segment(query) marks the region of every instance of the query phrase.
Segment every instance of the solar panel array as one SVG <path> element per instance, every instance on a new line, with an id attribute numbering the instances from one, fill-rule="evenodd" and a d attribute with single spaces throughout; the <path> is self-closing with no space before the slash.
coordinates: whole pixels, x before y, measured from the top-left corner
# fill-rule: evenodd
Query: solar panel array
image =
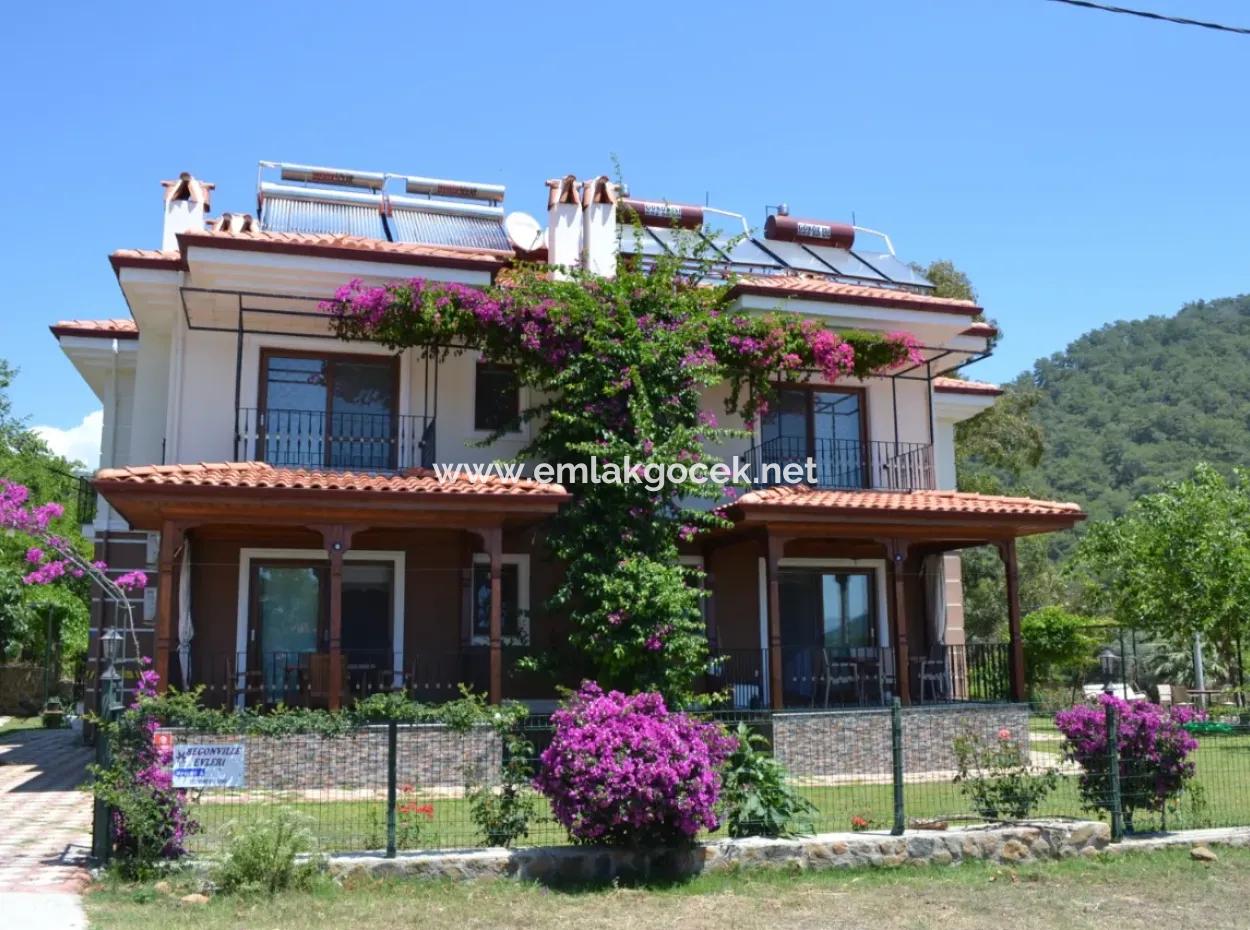
<path id="1" fill-rule="evenodd" d="M 387 216 L 374 204 L 351 204 L 303 197 L 297 198 L 269 195 L 262 198 L 260 214 L 262 228 L 269 231 L 349 235 L 398 242 L 511 251 L 511 246 L 503 226 L 503 216 L 465 216 L 411 207 L 393 208 Z"/>
<path id="2" fill-rule="evenodd" d="M 700 247 L 727 270 L 738 274 L 781 275 L 798 273 L 823 275 L 852 283 L 913 289 L 932 289 L 933 284 L 893 254 L 839 248 L 762 238 L 730 237 L 717 232 L 701 230 L 679 230 L 660 227 L 638 227 L 621 225 L 621 253 L 645 258 L 663 255 L 690 255 Z"/>

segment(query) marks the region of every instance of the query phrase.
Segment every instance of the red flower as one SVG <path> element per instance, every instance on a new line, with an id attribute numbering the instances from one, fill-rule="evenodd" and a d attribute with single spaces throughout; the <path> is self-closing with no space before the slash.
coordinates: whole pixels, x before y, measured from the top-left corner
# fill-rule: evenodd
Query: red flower
<path id="1" fill-rule="evenodd" d="M 413 807 L 412 813 L 420 814 L 426 817 L 427 819 L 432 820 L 434 815 L 434 808 L 432 804 L 429 803 Z"/>

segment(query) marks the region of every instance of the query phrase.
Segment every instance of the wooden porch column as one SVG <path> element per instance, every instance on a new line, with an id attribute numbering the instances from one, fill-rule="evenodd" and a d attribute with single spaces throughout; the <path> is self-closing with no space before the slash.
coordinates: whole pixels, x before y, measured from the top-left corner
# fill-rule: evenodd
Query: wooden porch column
<path id="1" fill-rule="evenodd" d="M 350 547 L 353 529 L 344 525 L 315 527 L 321 532 L 329 560 L 329 628 L 327 686 L 328 691 L 327 702 L 329 710 L 339 710 L 342 704 L 344 673 L 342 650 L 342 589 L 344 556 Z"/>
<path id="2" fill-rule="evenodd" d="M 489 678 L 488 699 L 491 704 L 499 704 L 502 700 L 502 533 L 501 526 L 484 529 L 481 534 L 489 560 L 490 582 L 489 645 Z"/>
<path id="3" fill-rule="evenodd" d="M 1018 568 L 1015 538 L 998 541 L 996 545 L 1004 566 L 1009 626 L 1011 691 L 1012 699 L 1017 702 L 1024 702 L 1027 698 L 1024 652 L 1022 634 Z"/>
<path id="4" fill-rule="evenodd" d="M 768 533 L 765 542 L 768 589 L 767 600 L 768 640 L 769 644 L 768 659 L 771 705 L 774 710 L 783 709 L 783 676 L 779 573 L 779 563 L 782 559 L 787 538 Z"/>
<path id="5" fill-rule="evenodd" d="M 892 619 L 893 645 L 895 653 L 895 683 L 896 693 L 903 705 L 910 705 L 910 661 L 907 629 L 908 623 L 905 588 L 905 568 L 908 550 L 908 542 L 898 539 L 888 539 L 885 543 L 891 581 L 892 599 Z"/>
<path id="6" fill-rule="evenodd" d="M 158 687 L 162 693 L 168 688 L 173 625 L 174 597 L 175 557 L 182 545 L 184 537 L 184 527 L 167 519 L 162 525 L 158 561 L 158 578 L 155 642 L 153 669 L 159 677 Z"/>
<path id="7" fill-rule="evenodd" d="M 701 599 L 701 605 L 704 615 L 705 635 L 710 653 L 715 654 L 718 649 L 718 633 L 716 621 L 716 605 L 714 593 L 715 585 L 715 579 L 710 570 L 712 551 L 711 547 L 703 546 L 701 553 L 703 563 L 705 596 Z"/>

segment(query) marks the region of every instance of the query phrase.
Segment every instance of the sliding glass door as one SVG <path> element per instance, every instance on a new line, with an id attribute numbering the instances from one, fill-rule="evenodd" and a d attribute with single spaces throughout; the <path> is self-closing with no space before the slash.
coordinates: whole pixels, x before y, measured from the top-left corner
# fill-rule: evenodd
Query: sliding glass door
<path id="1" fill-rule="evenodd" d="M 792 462 L 805 464 L 809 458 L 814 461 L 820 487 L 862 488 L 867 486 L 867 470 L 863 392 L 857 389 L 811 388 L 785 388 L 780 390 L 774 404 L 761 423 L 763 464 L 774 463 L 783 465 Z"/>
<path id="2" fill-rule="evenodd" d="M 785 699 L 790 704 L 826 703 L 832 697 L 843 703 L 862 700 L 866 694 L 860 677 L 879 674 L 873 664 L 878 661 L 875 596 L 875 572 L 870 569 L 814 568 L 790 568 L 780 572 L 780 598 Z"/>
<path id="3" fill-rule="evenodd" d="M 375 470 L 396 468 L 398 368 L 394 357 L 323 355 L 282 351 L 263 353 L 260 392 L 261 439 L 258 449 L 269 464 L 299 467 L 357 468 Z"/>

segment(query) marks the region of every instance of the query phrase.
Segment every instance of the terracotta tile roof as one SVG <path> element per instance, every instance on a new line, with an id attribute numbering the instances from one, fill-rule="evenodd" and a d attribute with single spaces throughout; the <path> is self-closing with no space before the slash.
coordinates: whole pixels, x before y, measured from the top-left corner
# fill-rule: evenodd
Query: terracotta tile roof
<path id="1" fill-rule="evenodd" d="M 1079 504 L 951 491 L 914 491 L 908 492 L 829 490 L 815 489 L 802 485 L 757 489 L 743 495 L 730 507 L 753 508 L 789 508 L 820 511 L 826 513 L 937 515 L 1009 516 L 1054 518 L 1074 522 L 1085 517 Z"/>
<path id="2" fill-rule="evenodd" d="M 182 254 L 177 251 L 167 251 L 148 249 L 119 249 L 109 255 L 110 262 L 116 272 L 125 267 L 134 268 L 151 268 L 165 270 L 177 270 L 183 266 Z"/>
<path id="3" fill-rule="evenodd" d="M 188 246 L 195 245 L 218 248 L 269 252 L 406 264 L 421 264 L 495 272 L 513 260 L 514 253 L 486 249 L 439 246 L 417 243 L 395 242 L 351 235 L 253 231 L 242 220 L 225 222 L 218 218 L 203 232 L 189 232 L 178 235 L 180 251 L 165 251 L 141 249 L 121 249 L 110 254 L 110 261 L 116 273 L 122 268 L 187 269 L 185 257 Z"/>
<path id="4" fill-rule="evenodd" d="M 953 393 L 998 396 L 1003 395 L 1003 389 L 997 385 L 990 383 L 943 376 L 933 378 L 932 384 L 934 390 L 946 393 Z"/>
<path id="5" fill-rule="evenodd" d="M 373 492 L 383 494 L 433 496 L 464 495 L 542 498 L 560 502 L 569 496 L 562 486 L 523 479 L 508 480 L 501 478 L 474 480 L 464 477 L 440 482 L 432 470 L 416 469 L 397 474 L 380 474 L 278 467 L 259 462 L 236 463 L 208 463 L 128 467 L 100 470 L 93 479 L 101 491 L 124 486 L 201 488 L 263 489 L 272 490 Z"/>
<path id="6" fill-rule="evenodd" d="M 428 259 L 439 263 L 456 262 L 462 267 L 479 267 L 488 270 L 501 267 L 512 259 L 514 253 L 478 248 L 463 248 L 406 242 L 393 242 L 361 236 L 313 233 L 261 231 L 236 231 L 232 228 L 214 228 L 209 230 L 181 234 L 178 238 L 185 254 L 187 244 L 254 250 L 293 252 L 318 255 L 340 253 L 337 257 L 374 257 L 402 261 L 416 259 Z"/>
<path id="7" fill-rule="evenodd" d="M 99 319 L 95 320 L 69 320 L 59 321 L 49 327 L 54 336 L 72 336 L 117 339 L 138 339 L 139 332 L 137 324 L 132 319 Z"/>
<path id="8" fill-rule="evenodd" d="M 893 307 L 965 314 L 971 316 L 980 313 L 981 309 L 972 301 L 939 297 L 908 291 L 846 283 L 827 278 L 802 275 L 785 275 L 763 276 L 743 276 L 731 289 L 730 296 L 748 294 L 760 296 L 790 297 L 834 302 Z"/>
<path id="9" fill-rule="evenodd" d="M 962 335 L 972 335 L 977 336 L 992 337 L 998 334 L 998 328 L 992 324 L 984 321 L 977 321 L 959 334 Z"/>

